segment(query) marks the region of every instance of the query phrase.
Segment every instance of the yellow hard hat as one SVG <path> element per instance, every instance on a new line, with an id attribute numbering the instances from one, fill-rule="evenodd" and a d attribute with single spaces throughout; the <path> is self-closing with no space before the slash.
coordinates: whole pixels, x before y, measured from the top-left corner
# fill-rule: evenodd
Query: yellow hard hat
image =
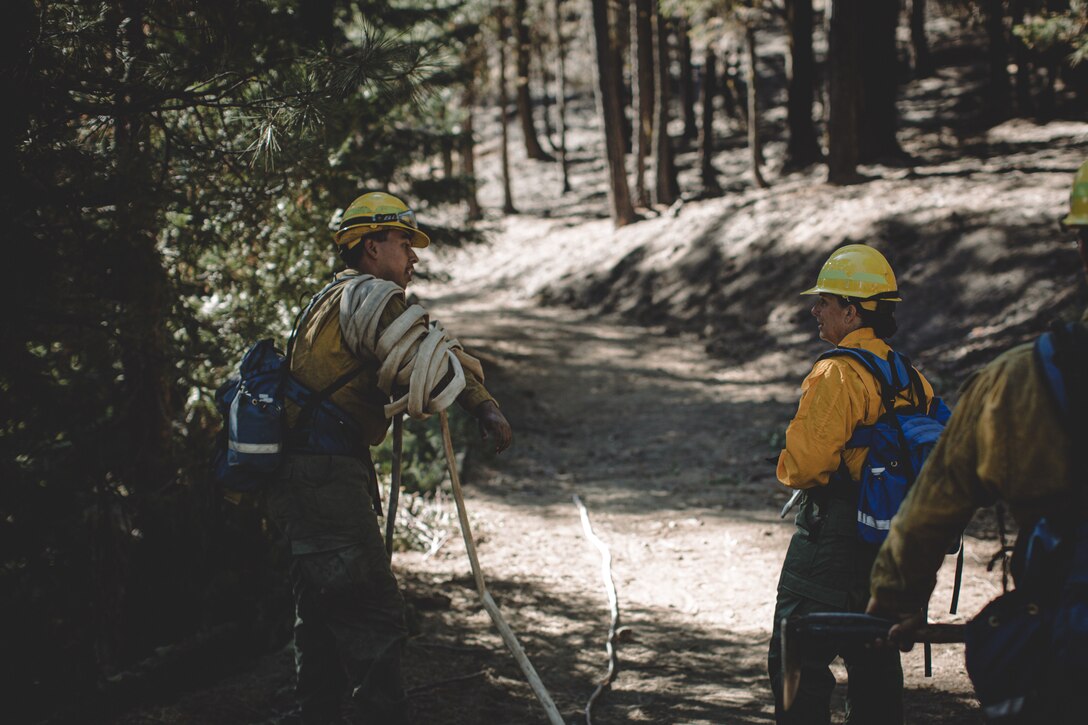
<path id="1" fill-rule="evenodd" d="M 1086 161 L 1080 167 L 1075 177 L 1070 196 L 1070 209 L 1068 215 L 1062 219 L 1062 224 L 1066 226 L 1088 226 L 1088 161 Z"/>
<path id="2" fill-rule="evenodd" d="M 887 260 L 878 250 L 863 244 L 854 244 L 844 246 L 834 251 L 822 267 L 815 286 L 800 294 L 816 294 L 827 293 L 845 297 L 885 300 L 895 302 L 901 301 L 893 271 Z"/>
<path id="3" fill-rule="evenodd" d="M 400 199 L 385 192 L 369 192 L 355 199 L 344 213 L 335 237 L 336 244 L 347 249 L 353 248 L 365 234 L 385 228 L 396 228 L 405 230 L 411 234 L 412 247 L 423 248 L 430 244 L 430 238 L 419 229 L 414 212 Z"/>

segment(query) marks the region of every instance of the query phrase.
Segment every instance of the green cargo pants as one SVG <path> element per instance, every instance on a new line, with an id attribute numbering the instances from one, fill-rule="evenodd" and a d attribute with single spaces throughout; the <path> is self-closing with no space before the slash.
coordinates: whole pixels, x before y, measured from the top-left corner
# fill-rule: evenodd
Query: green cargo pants
<path id="1" fill-rule="evenodd" d="M 847 481 L 818 492 L 806 492 L 797 515 L 797 531 L 792 539 L 784 561 L 779 583 L 768 660 L 768 672 L 775 697 L 776 722 L 780 724 L 823 725 L 830 722 L 830 700 L 836 683 L 829 666 L 837 656 L 842 656 L 848 673 L 845 722 L 849 725 L 898 725 L 903 722 L 902 703 L 903 678 L 899 654 L 897 650 L 848 651 L 833 644 L 820 652 L 807 652 L 797 697 L 788 713 L 782 709 L 782 663 L 779 624 L 781 619 L 818 612 L 860 612 L 865 610 L 869 594 L 869 575 L 878 547 L 861 541 L 856 530 L 856 496 Z"/>
<path id="2" fill-rule="evenodd" d="M 267 494 L 269 513 L 289 538 L 292 554 L 290 573 L 296 609 L 295 640 L 298 697 L 304 723 L 338 722 L 345 715 L 350 723 L 407 723 L 406 704 L 401 677 L 401 652 L 407 633 L 403 601 L 389 564 L 369 491 L 375 478 L 371 463 L 345 456 L 290 455 Z M 342 698 L 350 691 L 349 712 L 341 713 Z"/>

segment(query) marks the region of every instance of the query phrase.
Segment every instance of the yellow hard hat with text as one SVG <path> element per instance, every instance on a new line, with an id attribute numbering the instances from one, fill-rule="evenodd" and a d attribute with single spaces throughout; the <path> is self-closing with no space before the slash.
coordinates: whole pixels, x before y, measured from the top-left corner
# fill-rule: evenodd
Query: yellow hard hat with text
<path id="1" fill-rule="evenodd" d="M 1080 166 L 1074 180 L 1070 196 L 1070 208 L 1068 214 L 1062 220 L 1062 224 L 1066 226 L 1088 226 L 1088 160 Z"/>
<path id="2" fill-rule="evenodd" d="M 850 244 L 835 250 L 822 267 L 815 286 L 801 293 L 802 295 L 827 293 L 845 297 L 868 299 L 877 299 L 896 302 L 901 301 L 894 273 L 886 258 L 877 249 L 861 244 Z"/>
<path id="3" fill-rule="evenodd" d="M 430 238 L 419 229 L 414 212 L 399 198 L 385 192 L 369 192 L 355 199 L 344 213 L 335 236 L 336 245 L 350 249 L 355 246 L 364 235 L 385 228 L 395 228 L 405 230 L 411 234 L 412 247 L 423 248 L 430 244 Z"/>

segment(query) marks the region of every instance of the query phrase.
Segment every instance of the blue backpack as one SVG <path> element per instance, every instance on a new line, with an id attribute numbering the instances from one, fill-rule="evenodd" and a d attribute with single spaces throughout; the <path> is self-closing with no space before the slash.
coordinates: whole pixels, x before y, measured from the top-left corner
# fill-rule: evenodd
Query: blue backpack
<path id="1" fill-rule="evenodd" d="M 351 370 L 318 392 L 311 391 L 290 374 L 290 356 L 300 323 L 321 298 L 345 280 L 337 280 L 329 284 L 314 296 L 295 321 L 285 354 L 278 350 L 271 339 L 262 339 L 248 349 L 237 370 L 215 393 L 215 403 L 224 420 L 224 427 L 218 441 L 213 463 L 213 477 L 228 490 L 245 493 L 258 491 L 279 466 L 286 450 L 355 456 L 366 444 L 361 431 L 351 416 L 327 399 L 357 375 L 361 368 Z M 289 429 L 286 423 L 285 404 L 288 399 L 302 408 L 294 426 Z"/>
<path id="2" fill-rule="evenodd" d="M 1082 722 L 1078 693 L 1088 675 L 1088 515 L 1067 506 L 1051 519 L 1041 518 L 1030 532 L 1022 531 L 1018 538 L 1014 558 L 1019 560 L 1016 588 L 992 600 L 967 625 L 965 633 L 965 664 L 988 721 L 1005 723 Z M 1068 456 L 1081 485 L 1088 485 L 1088 471 L 1081 453 L 1088 442 L 1083 416 L 1088 400 L 1088 333 L 1082 324 L 1059 324 L 1036 340 L 1034 354 L 1062 427 L 1070 433 L 1070 450 L 1055 454 Z"/>
<path id="3" fill-rule="evenodd" d="M 880 386 L 883 411 L 874 425 L 858 425 L 846 445 L 848 449 L 865 447 L 869 449 L 861 474 L 857 516 L 858 536 L 864 541 L 878 545 L 886 539 L 891 521 L 943 430 L 951 412 L 939 396 L 927 401 L 920 377 L 904 355 L 890 350 L 887 360 L 860 348 L 836 348 L 822 354 L 818 360 L 839 356 L 850 357 L 860 362 L 874 377 Z M 913 399 L 918 402 L 917 406 L 895 408 L 896 397 L 913 387 Z"/>

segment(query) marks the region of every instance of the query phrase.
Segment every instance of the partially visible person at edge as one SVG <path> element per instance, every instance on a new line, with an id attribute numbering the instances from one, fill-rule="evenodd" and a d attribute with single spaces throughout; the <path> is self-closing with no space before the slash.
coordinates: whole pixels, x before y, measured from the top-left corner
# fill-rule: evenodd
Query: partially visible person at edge
<path id="1" fill-rule="evenodd" d="M 902 722 L 902 671 L 897 650 L 887 649 L 863 652 L 841 652 L 835 646 L 813 656 L 803 668 L 797 698 L 788 712 L 783 709 L 782 659 L 779 623 L 782 619 L 817 612 L 863 612 L 868 599 L 869 574 L 878 546 L 860 540 L 857 527 L 858 483 L 868 448 L 845 448 L 857 425 L 874 425 L 882 412 L 880 383 L 853 357 L 837 356 L 818 361 L 804 381 L 797 413 L 787 428 L 785 446 L 778 459 L 777 476 L 782 485 L 802 491 L 795 532 L 785 556 L 779 580 L 767 668 L 775 698 L 775 722 L 817 725 L 830 722 L 830 700 L 836 682 L 828 666 L 838 655 L 844 658 L 849 680 L 846 702 L 847 724 L 893 725 Z M 880 251 L 865 245 L 847 245 L 836 250 L 822 267 L 815 286 L 801 294 L 819 295 L 811 309 L 822 340 L 841 348 L 861 348 L 886 358 L 891 349 L 886 341 L 895 333 L 894 305 L 901 300 L 893 270 Z M 912 385 L 896 399 L 895 408 L 916 404 Z M 932 386 L 920 375 L 927 401 L 933 398 Z"/>
<path id="2" fill-rule="evenodd" d="M 956 409 L 938 443 L 894 519 L 873 567 L 869 613 L 902 621 L 888 632 L 891 640 L 909 651 L 916 629 L 925 621 L 921 612 L 928 601 L 949 542 L 959 535 L 978 508 L 1005 501 L 1023 536 L 1019 536 L 1013 557 L 1014 582 L 1023 560 L 1022 544 L 1041 518 L 1046 517 L 1052 522 L 1083 521 L 1088 492 L 1083 456 L 1073 467 L 1071 431 L 1063 428 L 1033 350 L 1032 342 L 1010 349 L 967 380 Z M 1075 177 L 1068 214 L 1062 220 L 1063 226 L 1076 230 L 1081 261 L 1088 276 L 1088 162 L 1083 163 Z M 1071 688 L 1056 681 L 1044 699 L 1072 722 L 1085 721 L 1079 681 Z M 1059 716 L 1037 715 L 1029 722 L 1066 722 Z M 1083 425 L 1084 410 L 1075 414 Z M 1088 311 L 1084 313 L 1081 323 L 1088 323 Z"/>
<path id="3" fill-rule="evenodd" d="M 312 391 L 319 391 L 356 368 L 360 372 L 330 397 L 362 431 L 355 455 L 327 455 L 303 446 L 290 452 L 268 495 L 269 512 L 288 537 L 292 555 L 290 574 L 296 607 L 295 640 L 298 700 L 303 723 L 359 722 L 385 725 L 411 722 L 401 677 L 401 651 L 407 635 L 404 603 L 389 563 L 376 515 L 378 488 L 368 446 L 381 443 L 390 424 L 382 408 L 391 398 L 377 386 L 381 359 L 360 336 L 358 293 L 353 295 L 351 279 L 367 274 L 399 286 L 379 318 L 375 339 L 408 309 L 403 295 L 418 260 L 415 249 L 426 247 L 430 242 L 403 201 L 389 194 L 373 192 L 356 198 L 345 212 L 335 239 L 340 258 L 348 268 L 336 276 L 347 281 L 331 290 L 300 323 L 290 361 L 291 374 Z M 493 442 L 496 451 L 505 450 L 512 440 L 511 427 L 484 385 L 465 369 L 466 384 L 456 401 L 477 418 L 482 434 Z M 286 408 L 289 426 L 299 417 L 299 407 L 292 403 Z M 350 709 L 342 714 L 342 699 L 350 692 Z"/>

